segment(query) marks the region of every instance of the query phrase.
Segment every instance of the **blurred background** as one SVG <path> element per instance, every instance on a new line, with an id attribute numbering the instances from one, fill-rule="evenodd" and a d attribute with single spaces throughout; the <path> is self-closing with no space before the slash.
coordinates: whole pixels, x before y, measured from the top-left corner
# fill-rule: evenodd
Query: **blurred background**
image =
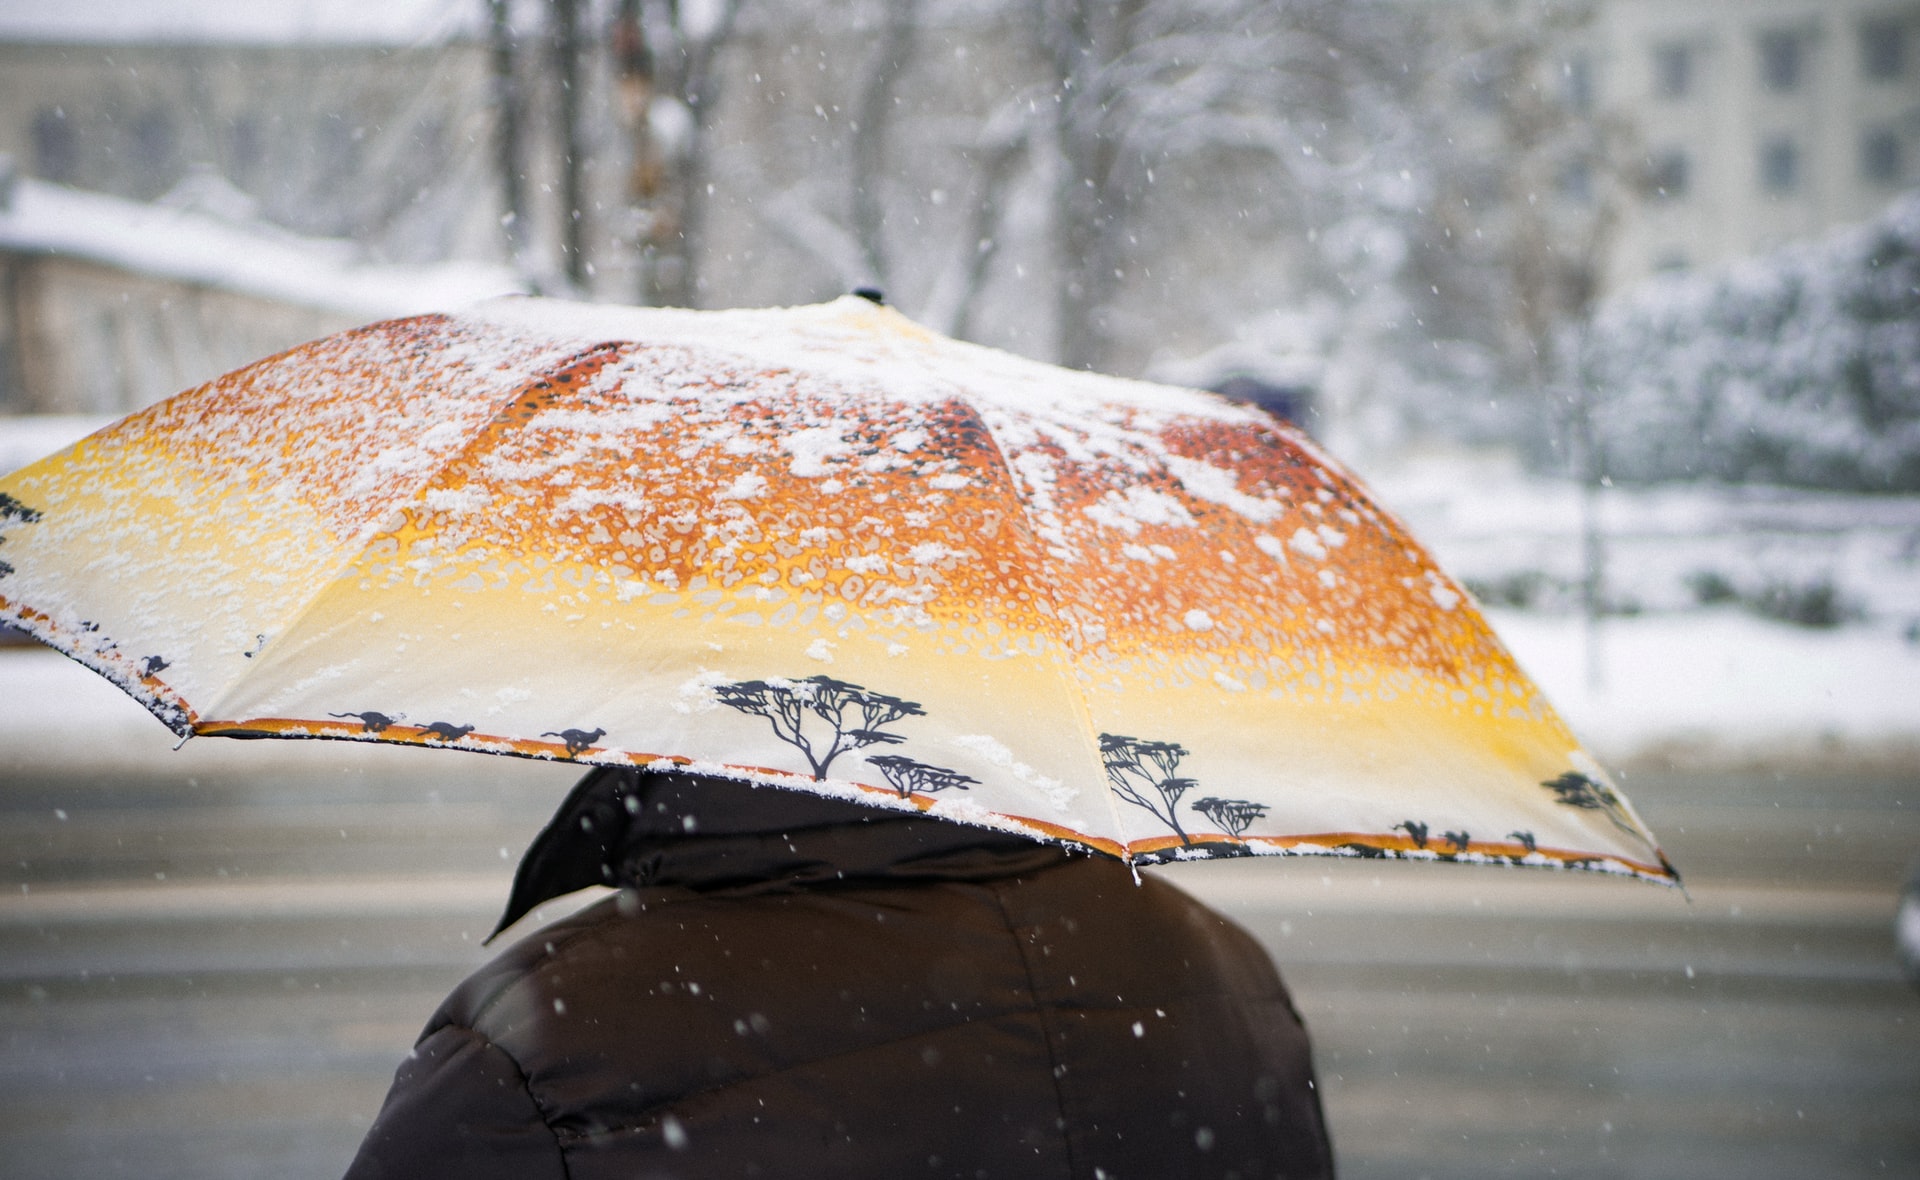
<path id="1" fill-rule="evenodd" d="M 1347 461 L 1478 596 L 1504 639 L 1623 782 L 1689 882 L 1690 899 L 1629 883 L 1427 865 L 1235 863 L 1166 871 L 1249 926 L 1274 952 L 1314 1033 L 1337 1154 L 1348 1177 L 1920 1175 L 1920 1001 L 1894 944 L 1896 908 L 1920 849 L 1920 4 L 1910 0 L 842 0 L 0 0 L 0 471 L 24 464 L 135 408 L 322 333 L 516 291 L 611 302 L 720 306 L 813 303 L 867 285 L 929 327 L 1053 362 L 1219 390 L 1300 424 Z M 432 1006 L 476 963 L 518 856 L 571 781 L 565 767 L 298 743 L 173 743 L 117 691 L 49 651 L 0 642 L 0 1174 L 10 1177 L 338 1175 Z"/>

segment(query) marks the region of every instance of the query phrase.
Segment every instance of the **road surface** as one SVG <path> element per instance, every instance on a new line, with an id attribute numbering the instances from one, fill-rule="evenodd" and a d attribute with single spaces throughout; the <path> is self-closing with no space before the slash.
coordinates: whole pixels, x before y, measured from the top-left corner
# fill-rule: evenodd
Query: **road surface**
<path id="1" fill-rule="evenodd" d="M 1902 979 L 1890 942 L 1897 888 L 1920 843 L 1920 767 L 1911 773 L 1636 775 L 1627 786 L 1688 881 L 1691 898 L 1647 884 L 1522 870 L 1302 860 L 1198 864 L 1162 871 L 1239 919 L 1273 951 L 1309 1024 L 1342 1174 L 1347 1177 L 1828 1177 L 1920 1175 L 1920 993 Z M 207 742 L 139 773 L 38 767 L 0 769 L 0 840 L 5 846 L 0 945 L 0 1173 L 9 1178 L 331 1178 L 341 1173 L 416 1032 L 444 993 L 478 962 L 519 854 L 573 779 L 571 768 L 419 751 Z"/>

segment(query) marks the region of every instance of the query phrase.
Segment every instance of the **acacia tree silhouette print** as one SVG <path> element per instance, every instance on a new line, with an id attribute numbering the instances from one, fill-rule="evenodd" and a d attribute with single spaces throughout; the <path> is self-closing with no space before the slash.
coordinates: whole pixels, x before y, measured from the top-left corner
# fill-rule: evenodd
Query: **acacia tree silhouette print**
<path id="1" fill-rule="evenodd" d="M 1117 794 L 1128 802 L 1145 809 L 1172 828 L 1185 847 L 1193 843 L 1178 821 L 1176 810 L 1179 799 L 1198 782 L 1194 779 L 1176 776 L 1175 772 L 1188 751 L 1178 743 L 1146 740 L 1103 732 L 1100 736 L 1100 752 L 1106 773 Z"/>
<path id="2" fill-rule="evenodd" d="M 880 755 L 869 757 L 867 761 L 881 770 L 882 774 L 903 799 L 916 793 L 931 794 L 953 787 L 965 789 L 978 783 L 977 779 L 953 770 L 928 764 L 904 755 Z"/>
<path id="3" fill-rule="evenodd" d="M 1640 832 L 1632 822 L 1617 793 L 1605 784 L 1577 771 L 1566 771 L 1553 780 L 1544 781 L 1541 785 L 1554 793 L 1558 803 L 1578 809 L 1600 811 L 1617 828 L 1628 835 L 1644 839 Z"/>
<path id="4" fill-rule="evenodd" d="M 799 681 L 776 678 L 718 685 L 713 690 L 720 702 L 739 711 L 767 719 L 776 737 L 797 749 L 806 760 L 815 781 L 824 780 L 833 762 L 844 753 L 869 746 L 904 742 L 905 738 L 881 728 L 906 717 L 926 715 L 920 704 L 870 690 L 820 674 Z M 815 718 L 832 733 L 808 736 L 808 717 Z"/>
<path id="5" fill-rule="evenodd" d="M 1199 800 L 1193 804 L 1193 809 L 1236 837 L 1243 835 L 1248 825 L 1268 812 L 1267 805 L 1245 800 L 1227 799 L 1210 796 Z"/>
<path id="6" fill-rule="evenodd" d="M 8 494 L 0 493 L 0 527 L 11 521 L 34 523 L 41 519 L 41 512 L 25 504 Z M 13 566 L 0 560 L 0 578 L 13 572 Z M 4 543 L 4 536 L 0 536 L 0 543 Z"/>
<path id="7" fill-rule="evenodd" d="M 1178 820 L 1179 801 L 1199 780 L 1177 774 L 1180 761 L 1190 752 L 1178 743 L 1142 739 L 1103 732 L 1100 736 L 1100 751 L 1105 771 L 1116 794 L 1129 803 L 1145 809 L 1173 830 L 1184 848 L 1194 847 L 1194 841 Z M 1209 796 L 1192 803 L 1192 809 L 1238 841 L 1252 822 L 1267 813 L 1267 806 L 1253 801 Z M 1230 850 L 1247 851 L 1243 845 L 1233 845 Z"/>

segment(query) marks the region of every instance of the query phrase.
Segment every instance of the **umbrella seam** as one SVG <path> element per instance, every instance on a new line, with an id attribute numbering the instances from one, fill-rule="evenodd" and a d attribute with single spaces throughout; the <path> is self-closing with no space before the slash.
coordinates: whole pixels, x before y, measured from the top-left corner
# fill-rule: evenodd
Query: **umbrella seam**
<path id="1" fill-rule="evenodd" d="M 1121 860 L 1130 865 L 1133 861 L 1131 842 L 1126 835 L 1127 828 L 1110 784 L 1105 782 L 1104 759 L 1101 755 L 1098 732 L 1092 721 L 1084 689 L 1075 682 L 1071 669 L 1063 671 L 1063 677 L 1074 690 L 1068 694 L 1073 712 L 1080 722 L 1084 751 L 1101 771 L 1095 781 L 1108 805 L 1112 820 L 1115 842 L 1121 849 Z M 1006 477 L 1016 493 L 1012 498 L 1022 527 L 1032 542 L 1036 552 L 1045 556 L 1041 568 L 1050 574 L 1052 559 L 1043 545 L 1024 498 L 1020 496 L 1018 476 L 988 416 L 963 394 L 956 398 L 976 417 Z M 1050 618 L 1061 624 L 1061 633 L 1054 637 L 1066 649 L 1059 597 L 1054 592 L 1054 582 L 1050 576 L 1039 587 L 1051 608 Z"/>

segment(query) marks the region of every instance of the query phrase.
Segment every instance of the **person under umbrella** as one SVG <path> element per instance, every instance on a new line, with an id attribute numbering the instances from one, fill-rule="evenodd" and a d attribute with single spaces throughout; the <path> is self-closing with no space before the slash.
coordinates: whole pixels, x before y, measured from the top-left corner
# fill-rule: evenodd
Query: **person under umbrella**
<path id="1" fill-rule="evenodd" d="M 109 677 L 179 735 L 387 742 L 606 766 L 534 851 L 516 909 L 586 883 L 619 884 L 618 897 L 514 949 L 456 993 L 406 1066 L 358 1173 L 487 1175 L 478 1162 L 526 1152 L 573 1177 L 653 1143 L 667 1173 L 703 1158 L 803 1174 L 884 1169 L 1117 1174 L 1325 1174 L 1326 1150 L 1300 1027 L 1271 968 L 1242 934 L 1129 866 L 1219 857 L 1316 855 L 1551 867 L 1679 882 L 1650 831 L 1500 643 L 1466 591 L 1330 455 L 1268 414 L 1202 393 L 1070 371 L 938 336 L 887 309 L 855 297 L 811 308 L 684 311 L 517 300 L 365 327 L 288 351 L 138 413 L 0 481 L 0 617 Z"/>
<path id="2" fill-rule="evenodd" d="M 582 779 L 520 863 L 502 930 L 548 899 L 594 884 L 620 891 L 523 939 L 455 989 L 428 1023 L 347 1174 L 348 1179 L 639 1176 L 1331 1176 L 1332 1162 L 1304 1028 L 1274 967 L 1249 935 L 1161 879 L 1137 879 L 1121 861 L 976 827 L 692 773 L 600 768 Z"/>

